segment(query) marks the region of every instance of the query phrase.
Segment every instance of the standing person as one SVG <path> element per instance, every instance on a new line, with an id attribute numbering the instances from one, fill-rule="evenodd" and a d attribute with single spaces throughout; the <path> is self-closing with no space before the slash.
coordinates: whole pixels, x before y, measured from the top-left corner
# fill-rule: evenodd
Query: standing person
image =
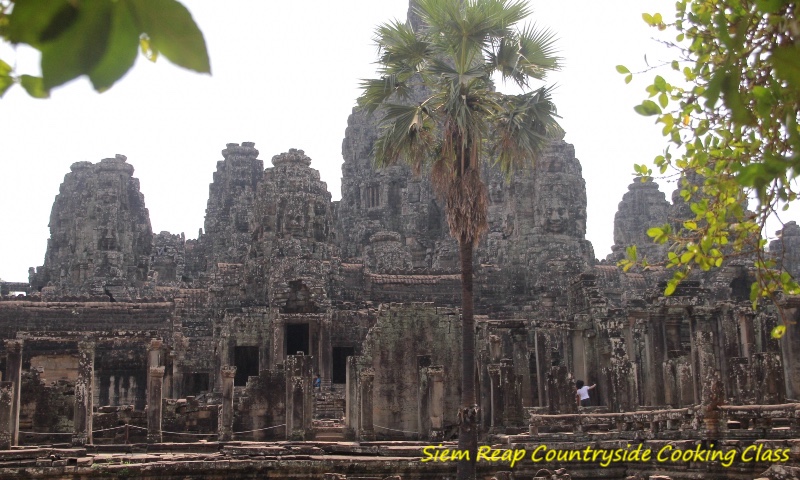
<path id="1" fill-rule="evenodd" d="M 321 379 L 319 375 L 320 374 L 316 374 L 314 379 L 313 382 L 313 388 L 316 390 L 320 391 L 321 389 Z"/>
<path id="2" fill-rule="evenodd" d="M 576 383 L 577 392 L 576 390 L 576 402 L 579 407 L 582 406 L 584 407 L 589 406 L 590 395 L 589 394 L 589 390 L 596 388 L 596 384 L 589 386 L 585 386 L 583 380 L 578 380 Z"/>

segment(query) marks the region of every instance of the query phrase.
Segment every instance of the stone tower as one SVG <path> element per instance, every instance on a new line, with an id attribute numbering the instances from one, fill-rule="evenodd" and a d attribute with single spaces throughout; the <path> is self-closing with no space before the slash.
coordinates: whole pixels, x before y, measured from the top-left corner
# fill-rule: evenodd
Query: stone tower
<path id="1" fill-rule="evenodd" d="M 139 189 L 139 180 L 133 177 L 134 168 L 127 163 L 124 154 L 102 160 L 98 163 L 78 162 L 71 166 L 71 172 L 66 175 L 53 205 L 50 220 L 50 233 L 44 263 L 31 278 L 32 285 L 39 290 L 48 285 L 54 286 L 56 294 L 108 296 L 115 301 L 137 296 L 133 290 L 141 285 L 148 275 L 153 237 L 148 211 L 145 207 L 144 198 Z"/>
<path id="2" fill-rule="evenodd" d="M 321 181 L 318 171 L 310 167 L 311 159 L 301 150 L 292 149 L 272 158 L 274 167 L 266 170 L 258 189 L 253 218 L 254 224 L 246 267 L 248 296 L 255 304 L 269 304 L 283 313 L 317 313 L 330 305 L 330 277 L 333 267 L 331 261 L 336 255 L 333 208 L 326 183 Z"/>
<path id="3" fill-rule="evenodd" d="M 240 145 L 231 142 L 222 152 L 224 160 L 219 161 L 210 186 L 205 221 L 205 234 L 200 238 L 205 252 L 209 269 L 213 269 L 217 263 L 244 263 L 250 241 L 252 226 L 253 207 L 258 184 L 263 177 L 263 162 L 257 158 L 259 152 L 254 147 L 254 142 L 244 142 Z"/>
<path id="4" fill-rule="evenodd" d="M 612 247 L 612 253 L 607 256 L 607 260 L 615 263 L 625 257 L 627 247 L 636 245 L 639 258 L 647 257 L 651 261 L 659 261 L 666 256 L 667 245 L 655 244 L 646 232 L 651 227 L 662 225 L 668 222 L 672 206 L 666 199 L 664 193 L 660 191 L 657 184 L 650 179 L 644 182 L 638 179 L 629 185 L 628 190 L 619 204 L 614 223 L 614 243 Z"/>

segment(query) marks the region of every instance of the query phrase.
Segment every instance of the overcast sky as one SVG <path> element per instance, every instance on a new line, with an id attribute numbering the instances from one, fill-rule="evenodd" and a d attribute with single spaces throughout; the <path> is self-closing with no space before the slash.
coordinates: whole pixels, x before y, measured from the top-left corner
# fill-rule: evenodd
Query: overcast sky
<path id="1" fill-rule="evenodd" d="M 183 0 L 205 35 L 211 59 L 212 76 L 200 75 L 174 67 L 162 58 L 155 65 L 140 57 L 130 73 L 106 93 L 96 94 L 84 79 L 55 90 L 49 100 L 30 99 L 19 86 L 12 88 L 0 102 L 4 121 L 0 133 L 0 204 L 3 210 L 0 237 L 0 279 L 25 282 L 28 267 L 42 265 L 49 233 L 48 222 L 53 200 L 71 164 L 124 154 L 135 168 L 155 232 L 166 230 L 195 238 L 203 223 L 209 184 L 226 143 L 255 142 L 266 167 L 273 156 L 292 148 L 304 149 L 335 199 L 340 199 L 341 147 L 348 116 L 359 94 L 358 79 L 374 77 L 376 52 L 372 39 L 375 25 L 394 18 L 405 19 L 408 5 L 406 0 L 311 0 L 287 2 Z M 633 70 L 645 68 L 644 55 L 651 64 L 667 58 L 640 17 L 643 12 L 661 12 L 672 19 L 673 0 L 547 1 L 531 0 L 536 25 L 556 31 L 565 67 L 547 81 L 559 85 L 554 96 L 567 137 L 582 164 L 588 199 L 588 235 L 598 258 L 606 257 L 613 242 L 613 220 L 618 204 L 632 180 L 633 163 L 648 163 L 666 144 L 653 120 L 636 115 L 631 108 L 643 100 L 645 81 L 652 73 L 626 86 L 614 66 L 623 63 Z M 36 73 L 38 60 L 22 51 L 15 52 L 0 48 L 0 58 L 17 62 L 19 73 Z M 669 196 L 674 186 L 661 187 Z"/>

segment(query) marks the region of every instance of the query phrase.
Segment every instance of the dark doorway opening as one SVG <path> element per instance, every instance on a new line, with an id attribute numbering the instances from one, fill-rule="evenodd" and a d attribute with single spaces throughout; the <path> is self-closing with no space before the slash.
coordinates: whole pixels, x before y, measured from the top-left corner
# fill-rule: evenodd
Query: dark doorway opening
<path id="1" fill-rule="evenodd" d="M 184 389 L 183 394 L 186 396 L 196 396 L 202 393 L 209 391 L 209 373 L 190 373 L 184 376 Z"/>
<path id="2" fill-rule="evenodd" d="M 234 386 L 245 386 L 249 376 L 258 376 L 259 364 L 259 348 L 256 346 L 236 346 L 235 353 L 234 364 L 237 368 L 234 380 Z"/>
<path id="3" fill-rule="evenodd" d="M 295 355 L 299 352 L 303 352 L 304 355 L 309 355 L 309 326 L 306 322 L 301 324 L 286 324 L 286 355 Z"/>
<path id="4" fill-rule="evenodd" d="M 355 352 L 353 347 L 333 347 L 332 352 L 332 383 L 337 384 L 342 384 L 346 383 L 346 364 L 348 356 L 353 356 Z"/>

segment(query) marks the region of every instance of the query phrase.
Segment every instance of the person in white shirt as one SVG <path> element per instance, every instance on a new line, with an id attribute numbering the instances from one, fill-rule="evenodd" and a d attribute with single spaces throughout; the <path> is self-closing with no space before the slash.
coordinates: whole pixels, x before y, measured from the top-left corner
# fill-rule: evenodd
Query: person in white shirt
<path id="1" fill-rule="evenodd" d="M 576 393 L 576 400 L 578 407 L 582 406 L 584 407 L 589 406 L 589 398 L 590 400 L 589 390 L 596 388 L 596 384 L 589 386 L 585 386 L 583 380 L 577 380 L 576 383 L 577 392 Z"/>

